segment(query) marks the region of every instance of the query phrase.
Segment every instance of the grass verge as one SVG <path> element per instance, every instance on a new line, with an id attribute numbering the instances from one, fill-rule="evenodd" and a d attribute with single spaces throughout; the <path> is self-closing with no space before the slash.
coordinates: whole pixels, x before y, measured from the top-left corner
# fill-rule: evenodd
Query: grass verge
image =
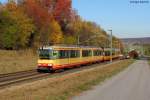
<path id="1" fill-rule="evenodd" d="M 35 69 L 36 68 L 37 56 L 32 53 L 34 52 L 30 50 L 22 51 L 14 51 L 4 50 L 0 50 L 0 74 L 9 73 L 20 71 Z"/>
<path id="2" fill-rule="evenodd" d="M 50 78 L 42 80 L 35 82 L 30 83 L 19 87 L 19 86 L 13 89 L 1 90 L 0 94 L 1 100 L 67 100 L 71 97 L 91 88 L 93 86 L 98 84 L 108 78 L 118 73 L 129 66 L 132 62 L 133 64 L 133 60 L 125 60 L 109 65 L 103 65 L 106 66 L 102 68 L 100 67 L 94 68 L 79 72 L 55 78 Z"/>

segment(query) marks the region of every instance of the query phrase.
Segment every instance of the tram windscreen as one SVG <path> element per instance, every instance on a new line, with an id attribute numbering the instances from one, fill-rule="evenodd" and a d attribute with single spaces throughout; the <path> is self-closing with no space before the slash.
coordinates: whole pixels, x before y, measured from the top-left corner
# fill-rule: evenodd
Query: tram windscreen
<path id="1" fill-rule="evenodd" d="M 53 51 L 46 49 L 40 49 L 39 52 L 39 58 L 42 59 L 51 59 L 51 52 Z"/>

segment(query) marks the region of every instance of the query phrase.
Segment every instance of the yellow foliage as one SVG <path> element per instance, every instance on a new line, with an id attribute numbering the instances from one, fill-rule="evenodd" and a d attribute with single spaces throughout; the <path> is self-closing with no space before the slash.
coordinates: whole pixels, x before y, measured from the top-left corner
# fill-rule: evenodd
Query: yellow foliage
<path id="1" fill-rule="evenodd" d="M 50 34 L 49 39 L 50 43 L 54 44 L 61 43 L 63 40 L 63 35 L 61 29 L 61 28 L 58 23 L 54 20 L 53 20 L 50 25 Z"/>

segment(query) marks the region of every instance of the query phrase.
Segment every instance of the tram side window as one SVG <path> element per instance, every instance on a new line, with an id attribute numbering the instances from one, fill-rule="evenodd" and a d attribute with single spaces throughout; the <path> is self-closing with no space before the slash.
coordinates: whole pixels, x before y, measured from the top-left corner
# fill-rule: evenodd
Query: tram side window
<path id="1" fill-rule="evenodd" d="M 90 50 L 83 50 L 82 53 L 82 57 L 85 57 L 92 56 L 92 51 Z"/>
<path id="2" fill-rule="evenodd" d="M 54 50 L 53 53 L 53 59 L 58 59 L 59 57 L 59 51 L 58 50 Z"/>
<path id="3" fill-rule="evenodd" d="M 110 51 L 105 51 L 105 56 L 110 56 Z"/>
<path id="4" fill-rule="evenodd" d="M 112 55 L 115 55 L 115 51 L 114 52 L 113 50 Z"/>
<path id="5" fill-rule="evenodd" d="M 95 50 L 93 51 L 94 55 L 94 56 L 98 56 L 102 55 L 102 51 L 100 50 Z"/>
<path id="6" fill-rule="evenodd" d="M 103 56 L 103 52 L 104 51 L 100 50 L 100 55 Z"/>
<path id="7" fill-rule="evenodd" d="M 65 50 L 60 50 L 59 53 L 59 58 L 61 59 L 65 58 L 69 58 L 69 51 Z"/>
<path id="8" fill-rule="evenodd" d="M 94 50 L 94 52 L 93 50 L 94 56 L 98 56 L 98 50 Z"/>
<path id="9" fill-rule="evenodd" d="M 80 56 L 80 51 L 78 50 L 70 50 L 70 58 L 76 58 Z"/>

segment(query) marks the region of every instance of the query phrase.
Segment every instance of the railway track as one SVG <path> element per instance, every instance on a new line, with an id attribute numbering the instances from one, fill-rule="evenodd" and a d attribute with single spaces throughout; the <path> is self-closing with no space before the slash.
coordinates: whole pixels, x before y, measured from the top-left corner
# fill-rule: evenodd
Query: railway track
<path id="1" fill-rule="evenodd" d="M 19 75 L 31 72 L 36 72 L 36 69 L 32 69 L 34 70 L 22 71 L 12 73 L 2 74 L 0 74 L 0 78 L 5 77 L 14 76 L 15 75 Z"/>
<path id="2" fill-rule="evenodd" d="M 56 76 L 60 76 L 62 75 L 76 72 L 88 69 L 95 67 L 99 67 L 101 65 L 105 65 L 109 63 L 110 62 L 103 62 L 105 63 L 94 64 L 82 67 L 77 67 L 72 69 L 66 70 L 60 73 L 59 72 L 53 73 L 40 73 L 35 70 L 24 71 L 20 72 L 12 73 L 4 74 L 0 74 L 0 89 L 6 88 L 6 87 L 19 84 L 22 84 L 26 82 L 29 82 L 45 78 L 55 77 Z"/>
<path id="3" fill-rule="evenodd" d="M 10 85 L 21 83 L 26 82 L 30 80 L 33 80 L 45 77 L 51 74 L 47 73 L 39 73 L 35 70 L 30 70 L 28 71 L 23 71 L 14 73 L 2 74 L 0 76 L 0 89 L 4 88 L 8 86 L 12 86 Z"/>

